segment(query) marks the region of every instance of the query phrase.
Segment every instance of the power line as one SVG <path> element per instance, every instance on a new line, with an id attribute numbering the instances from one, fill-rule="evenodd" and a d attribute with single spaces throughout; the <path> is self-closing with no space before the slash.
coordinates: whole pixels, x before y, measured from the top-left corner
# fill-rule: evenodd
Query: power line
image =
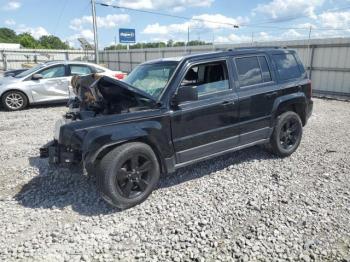
<path id="1" fill-rule="evenodd" d="M 280 23 L 289 21 L 294 20 L 301 18 L 309 17 L 309 15 L 297 15 L 299 16 L 292 15 L 294 16 L 288 16 L 283 18 L 285 19 L 279 21 L 274 19 L 270 19 L 258 21 L 256 21 L 252 24 L 246 24 L 249 25 L 258 25 L 268 23 Z M 319 15 L 325 12 L 335 12 L 337 11 L 350 9 L 350 6 L 346 6 L 346 7 L 335 8 L 322 11 L 322 13 L 318 13 L 314 15 Z M 244 26 L 246 25 L 242 25 L 240 26 Z"/>
<path id="2" fill-rule="evenodd" d="M 228 26 L 232 26 L 234 28 L 239 28 L 239 25 L 231 23 L 225 22 L 221 22 L 209 20 L 198 18 L 189 17 L 174 15 L 171 14 L 154 11 L 150 11 L 139 9 L 125 7 L 117 5 L 108 4 L 102 3 L 97 3 L 99 2 L 95 3 L 106 7 L 112 7 L 118 9 L 123 9 L 138 12 L 157 15 L 170 17 L 185 20 L 190 20 L 195 21 L 206 22 L 215 24 L 219 24 Z"/>
<path id="3" fill-rule="evenodd" d="M 56 34 L 57 28 L 61 20 L 62 15 L 64 11 L 68 0 L 65 0 L 63 4 L 63 6 L 60 13 L 54 29 L 54 35 Z"/>
<path id="4" fill-rule="evenodd" d="M 175 18 L 184 20 L 206 22 L 216 24 L 228 26 L 232 26 L 234 28 L 266 28 L 278 30 L 309 30 L 309 26 L 305 27 L 290 27 L 272 26 L 260 25 L 266 23 L 273 23 L 277 21 L 271 20 L 265 20 L 265 22 L 256 23 L 252 24 L 242 24 L 241 26 L 236 24 L 226 22 L 222 22 L 204 19 L 200 18 L 196 18 L 176 15 L 161 12 L 157 11 L 151 11 L 133 8 L 125 7 L 119 5 L 115 5 L 96 2 L 98 4 L 102 6 L 115 8 L 118 9 L 123 9 L 131 11 L 157 15 Z M 334 28 L 331 27 L 327 28 L 313 28 L 313 30 L 321 31 L 323 30 L 332 31 L 330 30 L 339 31 L 345 31 L 350 30 L 350 28 Z M 339 8 L 332 9 L 331 13 L 332 12 L 348 9 L 350 8 L 350 6 Z M 304 16 L 298 16 L 301 17 L 307 17 L 306 15 Z M 326 11 L 329 12 L 331 11 Z"/>

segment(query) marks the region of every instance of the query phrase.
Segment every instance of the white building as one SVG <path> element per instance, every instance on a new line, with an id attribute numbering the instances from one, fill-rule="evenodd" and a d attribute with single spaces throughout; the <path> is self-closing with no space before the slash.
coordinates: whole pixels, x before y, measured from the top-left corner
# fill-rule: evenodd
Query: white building
<path id="1" fill-rule="evenodd" d="M 13 49 L 20 49 L 20 44 L 10 43 L 0 43 L 0 50 Z"/>

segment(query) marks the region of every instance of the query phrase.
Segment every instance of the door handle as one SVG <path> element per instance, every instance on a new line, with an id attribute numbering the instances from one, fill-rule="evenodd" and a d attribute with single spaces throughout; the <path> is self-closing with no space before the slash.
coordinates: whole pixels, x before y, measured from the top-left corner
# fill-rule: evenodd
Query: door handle
<path id="1" fill-rule="evenodd" d="M 222 102 L 222 105 L 225 106 L 234 105 L 234 101 L 226 101 Z"/>
<path id="2" fill-rule="evenodd" d="M 269 99 L 272 98 L 276 97 L 278 93 L 276 92 L 272 92 L 265 95 L 265 97 Z"/>

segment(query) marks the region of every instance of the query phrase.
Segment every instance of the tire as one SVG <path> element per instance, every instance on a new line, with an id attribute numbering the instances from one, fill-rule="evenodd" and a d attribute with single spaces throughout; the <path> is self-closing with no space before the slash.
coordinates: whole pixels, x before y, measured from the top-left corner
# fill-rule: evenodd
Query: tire
<path id="1" fill-rule="evenodd" d="M 288 112 L 283 113 L 277 117 L 276 124 L 272 135 L 270 139 L 270 143 L 267 146 L 272 152 L 278 156 L 282 157 L 286 157 L 292 154 L 298 147 L 301 141 L 302 137 L 303 129 L 301 120 L 298 114 L 289 110 Z"/>
<path id="2" fill-rule="evenodd" d="M 151 193 L 157 185 L 160 177 L 160 170 L 158 160 L 151 147 L 143 143 L 137 142 L 124 144 L 112 150 L 103 157 L 99 165 L 99 171 L 97 174 L 97 183 L 103 199 L 113 206 L 123 210 L 134 206 L 144 201 Z"/>
<path id="3" fill-rule="evenodd" d="M 19 91 L 8 91 L 2 96 L 1 100 L 3 108 L 8 111 L 16 111 L 21 110 L 27 107 L 28 103 L 28 100 L 25 94 Z"/>

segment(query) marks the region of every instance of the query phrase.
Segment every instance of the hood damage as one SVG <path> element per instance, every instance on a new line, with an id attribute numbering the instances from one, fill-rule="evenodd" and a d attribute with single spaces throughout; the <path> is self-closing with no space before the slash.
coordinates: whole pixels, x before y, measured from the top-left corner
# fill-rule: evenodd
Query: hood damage
<path id="1" fill-rule="evenodd" d="M 91 74 L 84 76 L 74 76 L 71 81 L 73 91 L 76 97 L 70 100 L 68 104 L 70 109 L 66 116 L 67 119 L 81 119 L 93 117 L 100 115 L 119 114 L 144 110 L 152 108 L 156 103 L 155 99 L 151 96 L 143 91 L 124 82 L 105 76 L 97 74 Z"/>

